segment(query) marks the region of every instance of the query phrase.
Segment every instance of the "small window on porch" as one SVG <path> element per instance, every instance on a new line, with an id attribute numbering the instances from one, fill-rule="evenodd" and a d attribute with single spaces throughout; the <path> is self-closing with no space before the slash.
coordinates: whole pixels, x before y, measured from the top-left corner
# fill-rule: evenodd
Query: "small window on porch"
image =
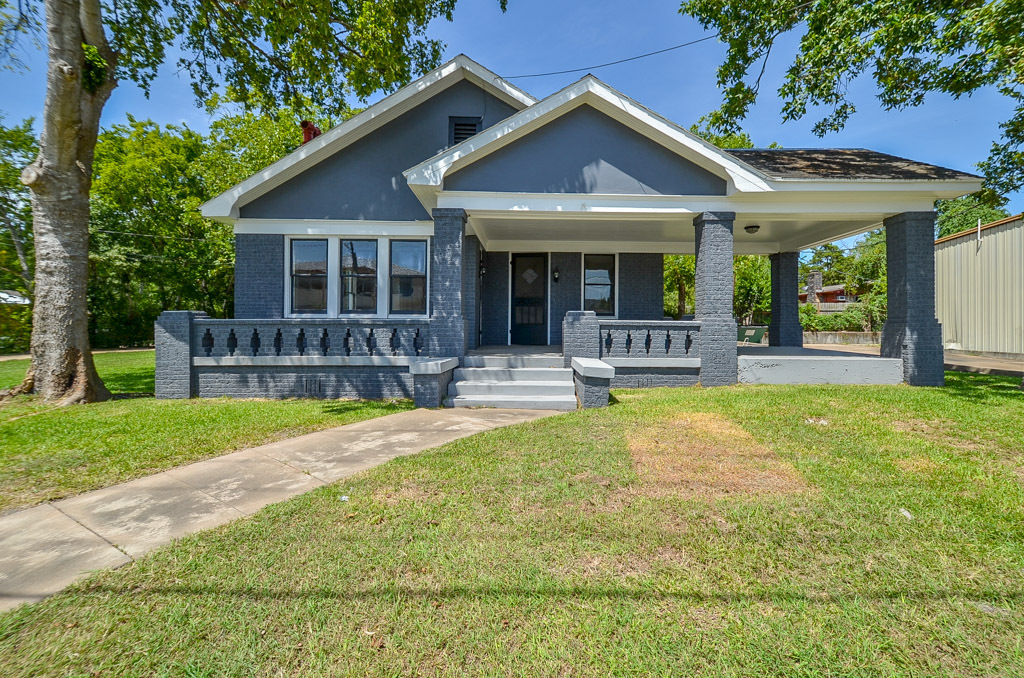
<path id="1" fill-rule="evenodd" d="M 341 277 L 340 296 L 340 314 L 362 313 L 372 314 L 377 312 L 377 263 L 378 257 L 376 240 L 344 240 L 340 242 Z"/>
<path id="2" fill-rule="evenodd" d="M 390 313 L 395 314 L 426 314 L 427 273 L 427 242 L 422 240 L 414 241 L 392 240 L 390 244 Z"/>
<path id="3" fill-rule="evenodd" d="M 458 117 L 454 116 L 449 118 L 449 147 L 453 146 L 479 133 L 481 129 L 482 121 L 481 117 Z"/>
<path id="4" fill-rule="evenodd" d="M 584 259 L 584 279 L 583 310 L 596 312 L 598 316 L 615 316 L 615 254 L 585 254 Z"/>
<path id="5" fill-rule="evenodd" d="M 291 242 L 292 313 L 327 313 L 327 268 L 328 264 L 327 247 L 327 240 L 298 239 Z"/>

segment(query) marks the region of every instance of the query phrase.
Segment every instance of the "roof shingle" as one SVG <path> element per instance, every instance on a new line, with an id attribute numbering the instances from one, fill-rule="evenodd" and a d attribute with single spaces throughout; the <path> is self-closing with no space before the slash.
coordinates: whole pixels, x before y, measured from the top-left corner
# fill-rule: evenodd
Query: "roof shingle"
<path id="1" fill-rule="evenodd" d="M 915 161 L 866 149 L 730 149 L 726 152 L 774 179 L 886 180 L 960 180 L 981 178 L 968 173 Z"/>

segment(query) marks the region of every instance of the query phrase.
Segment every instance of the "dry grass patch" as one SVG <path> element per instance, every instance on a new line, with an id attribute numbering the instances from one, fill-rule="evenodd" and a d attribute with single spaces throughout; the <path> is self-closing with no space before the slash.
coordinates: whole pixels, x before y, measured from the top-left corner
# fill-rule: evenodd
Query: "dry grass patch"
<path id="1" fill-rule="evenodd" d="M 639 491 L 649 496 L 659 497 L 664 496 L 713 498 L 735 494 L 790 493 L 805 490 L 807 486 L 801 474 L 790 464 L 784 461 L 773 451 L 757 442 L 748 432 L 722 416 L 709 413 L 688 413 L 683 415 L 651 424 L 635 431 L 628 437 L 628 444 L 639 478 Z"/>
<path id="2" fill-rule="evenodd" d="M 922 475 L 929 475 L 937 471 L 939 467 L 938 463 L 931 459 L 926 457 L 913 457 L 909 458 L 898 459 L 894 462 L 897 467 L 907 473 Z"/>
<path id="3" fill-rule="evenodd" d="M 930 442 L 945 446 L 968 450 L 977 450 L 982 447 L 977 441 L 965 438 L 961 432 L 950 432 L 951 423 L 940 420 L 907 419 L 903 421 L 894 421 L 892 425 L 894 430 L 905 433 L 911 433 L 924 438 Z"/>

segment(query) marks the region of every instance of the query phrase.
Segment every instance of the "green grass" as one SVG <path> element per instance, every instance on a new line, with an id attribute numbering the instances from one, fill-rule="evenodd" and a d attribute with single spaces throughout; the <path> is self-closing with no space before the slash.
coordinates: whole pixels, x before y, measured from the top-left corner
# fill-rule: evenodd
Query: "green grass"
<path id="1" fill-rule="evenodd" d="M 0 512 L 103 487 L 230 451 L 409 409 L 409 401 L 334 401 L 300 400 L 274 401 L 219 399 L 191 400 L 156 400 L 150 397 L 122 397 L 108 402 L 57 408 L 30 397 L 20 397 L 0 406 Z M 97 368 L 112 392 L 123 395 L 153 393 L 153 351 L 97 354 Z M 0 361 L 0 389 L 18 383 L 27 367 L 27 361 Z M 23 363 L 20 368 L 9 368 L 11 362 Z"/>
<path id="2" fill-rule="evenodd" d="M 154 390 L 155 351 L 150 350 L 101 353 L 94 354 L 94 361 L 109 390 L 116 394 L 136 394 L 143 393 L 152 394 Z M 29 360 L 0 360 L 0 390 L 14 387 L 22 381 L 29 366 Z"/>
<path id="3" fill-rule="evenodd" d="M 1024 397 L 1013 379 L 949 373 L 947 388 L 771 386 L 617 392 L 618 404 L 492 431 L 391 463 L 262 511 L 253 517 L 186 538 L 120 570 L 100 573 L 56 597 L 0 617 L 0 661 L 6 675 L 398 675 L 402 674 L 573 675 L 1024 675 Z M 691 475 L 657 474 L 644 453 L 659 449 L 667 469 L 691 468 Z"/>

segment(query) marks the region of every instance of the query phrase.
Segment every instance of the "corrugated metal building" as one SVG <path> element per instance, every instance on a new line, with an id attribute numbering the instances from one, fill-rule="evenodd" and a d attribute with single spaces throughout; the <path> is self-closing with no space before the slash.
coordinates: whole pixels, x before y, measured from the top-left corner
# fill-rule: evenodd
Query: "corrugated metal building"
<path id="1" fill-rule="evenodd" d="M 948 349 L 985 353 L 1009 354 L 1014 357 L 1024 357 L 1024 215 L 1017 215 L 970 230 L 938 239 L 935 244 L 936 270 L 936 312 L 942 326 L 944 346 Z"/>

